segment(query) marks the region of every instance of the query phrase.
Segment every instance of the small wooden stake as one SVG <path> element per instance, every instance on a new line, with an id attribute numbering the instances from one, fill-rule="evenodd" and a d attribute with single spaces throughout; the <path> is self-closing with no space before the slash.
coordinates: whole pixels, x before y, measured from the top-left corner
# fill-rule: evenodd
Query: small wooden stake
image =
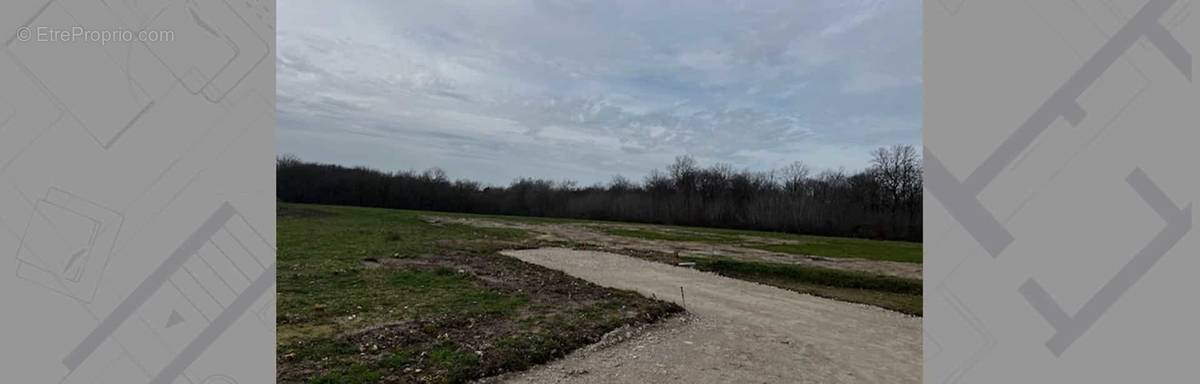
<path id="1" fill-rule="evenodd" d="M 684 293 L 684 289 L 682 285 L 680 288 L 681 296 L 681 298 L 682 306 L 686 306 L 686 299 Z"/>

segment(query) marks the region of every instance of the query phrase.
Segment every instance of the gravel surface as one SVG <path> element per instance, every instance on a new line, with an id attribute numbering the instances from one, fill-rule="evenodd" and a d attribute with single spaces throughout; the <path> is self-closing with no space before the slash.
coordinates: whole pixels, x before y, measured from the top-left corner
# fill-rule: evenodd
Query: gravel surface
<path id="1" fill-rule="evenodd" d="M 892 261 L 826 257 L 775 252 L 745 247 L 734 244 L 721 244 L 681 241 L 655 240 L 607 234 L 597 228 L 602 227 L 629 229 L 641 229 L 647 226 L 634 224 L 587 224 L 565 223 L 544 224 L 516 222 L 478 218 L 458 218 L 426 216 L 424 220 L 436 224 L 459 224 L 480 227 L 521 229 L 538 233 L 540 239 L 552 241 L 564 241 L 595 246 L 604 250 L 621 251 L 627 250 L 659 252 L 665 254 L 706 257 L 715 256 L 729 257 L 740 260 L 804 265 L 843 270 L 881 274 L 913 279 L 922 279 L 922 263 L 909 263 Z M 792 244 L 797 242 L 760 237 L 746 237 L 760 244 Z"/>
<path id="2" fill-rule="evenodd" d="M 622 329 L 610 334 L 610 340 L 576 352 L 559 361 L 517 374 L 494 379 L 515 383 L 920 383 L 922 362 L 921 319 L 873 307 L 830 300 L 712 274 L 611 253 L 553 248 L 540 249 L 502 252 L 520 260 L 558 270 L 603 286 L 636 291 L 642 294 L 683 305 L 690 314 L 640 329 Z"/>

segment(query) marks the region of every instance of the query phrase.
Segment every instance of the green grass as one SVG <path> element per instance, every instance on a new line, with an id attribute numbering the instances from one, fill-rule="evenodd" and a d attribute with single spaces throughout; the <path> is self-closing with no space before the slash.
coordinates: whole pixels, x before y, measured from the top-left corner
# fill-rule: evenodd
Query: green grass
<path id="1" fill-rule="evenodd" d="M 374 370 L 367 366 L 362 364 L 354 364 L 346 368 L 338 368 L 323 374 L 310 381 L 314 384 L 366 384 L 377 383 L 382 377 L 381 372 Z"/>
<path id="2" fill-rule="evenodd" d="M 601 231 L 611 235 L 638 238 L 650 240 L 673 241 L 701 242 L 710 243 L 721 243 L 736 242 L 740 240 L 736 237 L 712 234 L 702 234 L 691 232 L 668 230 L 660 230 L 637 228 L 628 228 L 603 226 L 598 228 Z"/>
<path id="3" fill-rule="evenodd" d="M 922 247 L 920 243 L 820 236 L 728 229 L 663 226 L 636 228 L 601 226 L 600 231 L 613 235 L 653 240 L 698 242 L 724 244 L 784 253 L 839 258 L 854 258 L 915 263 L 922 263 Z"/>
<path id="4" fill-rule="evenodd" d="M 922 263 L 922 247 L 920 243 L 820 236 L 732 229 L 636 224 L 549 218 L 530 218 L 490 215 L 452 214 L 457 216 L 474 217 L 543 224 L 548 223 L 582 223 L 606 234 L 657 241 L 724 244 L 792 254 L 916 263 Z M 727 259 L 704 259 L 683 258 L 671 262 L 686 260 L 699 262 L 699 268 L 744 280 L 753 281 L 818 296 L 851 302 L 873 305 L 912 315 L 922 316 L 922 284 L 920 280 L 807 266 Z"/>
<path id="5" fill-rule="evenodd" d="M 918 244 L 902 243 L 855 239 L 822 239 L 804 243 L 794 244 L 772 244 L 750 245 L 748 247 L 776 252 L 805 255 L 844 258 L 854 258 L 912 263 L 922 263 L 922 247 Z"/>
<path id="6" fill-rule="evenodd" d="M 904 294 L 922 294 L 922 282 L 918 280 L 882 275 L 809 266 L 761 262 L 741 261 L 723 258 L 714 259 L 700 258 L 683 258 L 690 261 L 696 262 L 699 268 L 718 272 L 781 278 L 833 287 L 870 290 Z"/>
<path id="7" fill-rule="evenodd" d="M 279 204 L 277 237 L 279 269 L 277 275 L 277 365 L 280 383 L 462 382 L 540 364 L 595 341 L 607 331 L 636 322 L 648 322 L 680 310 L 677 306 L 640 297 L 635 293 L 603 288 L 498 254 L 498 250 L 522 247 L 532 236 L 521 229 L 483 228 L 454 224 L 431 224 L 421 219 L 430 212 L 311 205 Z"/>
<path id="8" fill-rule="evenodd" d="M 854 258 L 915 263 L 921 263 L 923 250 L 922 243 L 912 242 L 796 234 L 792 233 L 719 228 L 640 224 L 595 220 L 458 213 L 436 212 L 438 216 L 493 219 L 520 223 L 543 224 L 569 223 L 576 224 L 588 224 L 606 234 L 650 240 L 698 242 L 734 245 L 782 253 L 841 258 Z"/>
<path id="9" fill-rule="evenodd" d="M 277 323 L 277 358 L 280 383 L 464 382 L 545 363 L 598 340 L 605 332 L 631 323 L 650 322 L 680 310 L 677 306 L 647 299 L 635 293 L 604 288 L 498 254 L 498 250 L 542 246 L 532 233 L 513 228 L 483 228 L 460 224 L 431 224 L 423 216 L 479 217 L 540 223 L 585 223 L 615 235 L 670 241 L 718 242 L 748 246 L 767 246 L 782 239 L 796 242 L 791 252 L 834 257 L 855 257 L 920 261 L 920 244 L 718 229 L 621 224 L 563 219 L 531 218 L 330 206 L 279 204 L 278 224 Z M 821 268 L 721 259 L 694 259 L 700 269 L 824 297 L 874 305 L 920 316 L 920 281 Z"/>
<path id="10" fill-rule="evenodd" d="M 703 258 L 683 258 L 689 261 L 695 262 L 698 269 L 708 271 L 735 278 L 762 283 L 813 295 L 845 301 L 873 305 L 917 316 L 922 316 L 922 281 L 889 276 L 808 266 L 760 262 L 740 261 L 722 258 L 715 259 Z"/>

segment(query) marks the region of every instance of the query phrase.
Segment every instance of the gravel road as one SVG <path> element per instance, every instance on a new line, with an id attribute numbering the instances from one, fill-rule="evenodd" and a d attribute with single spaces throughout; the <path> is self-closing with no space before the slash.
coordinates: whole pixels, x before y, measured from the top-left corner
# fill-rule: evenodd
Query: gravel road
<path id="1" fill-rule="evenodd" d="M 583 349 L 559 361 L 502 379 L 510 383 L 889 383 L 920 383 L 922 362 L 921 319 L 873 307 L 830 300 L 712 274 L 611 253 L 553 248 L 502 252 L 508 256 L 561 271 L 603 286 L 629 290 L 681 304 L 690 314 L 641 329 L 620 330 L 609 336 L 621 340 Z"/>
<path id="2" fill-rule="evenodd" d="M 869 259 L 825 257 L 774 252 L 748 247 L 743 244 L 719 244 L 702 242 L 647 239 L 608 234 L 601 228 L 620 229 L 643 229 L 649 226 L 639 224 L 619 223 L 588 224 L 568 223 L 542 224 L 478 218 L 459 218 L 432 216 L 424 216 L 424 220 L 436 225 L 457 224 L 489 228 L 514 228 L 538 233 L 540 239 L 555 241 L 565 241 L 599 247 L 603 250 L 626 250 L 649 251 L 667 254 L 704 257 L 719 256 L 741 260 L 804 265 L 835 269 L 888 275 L 913 279 L 922 279 L 922 264 Z M 758 244 L 799 244 L 799 241 L 752 236 L 742 236 L 743 242 Z"/>

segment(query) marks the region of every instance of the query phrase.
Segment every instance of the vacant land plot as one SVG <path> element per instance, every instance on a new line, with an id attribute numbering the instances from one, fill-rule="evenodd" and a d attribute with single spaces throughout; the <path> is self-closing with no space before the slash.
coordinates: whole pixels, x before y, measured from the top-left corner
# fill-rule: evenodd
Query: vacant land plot
<path id="1" fill-rule="evenodd" d="M 603 335 L 622 326 L 652 322 L 682 310 L 674 304 L 648 299 L 635 293 L 600 287 L 567 275 L 497 254 L 500 249 L 519 247 L 530 239 L 526 231 L 453 225 L 430 225 L 414 212 L 359 208 L 280 205 L 278 216 L 278 376 L 281 383 L 458 382 L 522 369 L 560 357 L 575 349 L 598 341 Z"/>
<path id="2" fill-rule="evenodd" d="M 537 234 L 536 238 L 546 244 L 582 249 L 608 251 L 673 265 L 683 263 L 693 268 L 827 298 L 873 305 L 912 315 L 922 315 L 921 263 L 889 260 L 896 259 L 920 261 L 921 244 L 900 242 L 837 238 L 736 230 L 664 226 L 606 222 L 517 218 L 498 216 L 436 214 L 424 217 L 427 221 L 440 225 L 467 225 L 481 228 L 502 229 L 520 229 Z M 765 250 L 772 246 L 795 247 L 815 246 L 825 255 L 815 255 Z"/>
<path id="3" fill-rule="evenodd" d="M 922 263 L 886 260 L 892 258 L 913 259 L 912 253 L 915 248 L 919 262 L 920 244 L 912 243 L 792 235 L 780 233 L 664 226 L 626 223 L 548 219 L 530 220 L 526 218 L 438 213 L 425 216 L 425 220 L 435 224 L 462 225 L 486 228 L 520 229 L 539 234 L 536 239 L 550 242 L 599 247 L 606 250 L 647 252 L 692 257 L 726 257 L 738 260 L 809 266 L 886 275 L 912 279 L 921 279 Z M 793 245 L 812 244 L 813 240 L 830 241 L 862 245 L 824 248 L 826 255 L 819 255 L 772 251 L 761 248 L 771 245 Z M 855 254 L 869 254 L 875 256 L 859 257 Z"/>
<path id="4" fill-rule="evenodd" d="M 554 219 L 505 217 L 363 208 L 280 204 L 278 215 L 278 368 L 280 383 L 460 382 L 518 371 L 561 358 L 572 351 L 595 343 L 616 329 L 637 329 L 683 311 L 678 305 L 628 291 L 602 287 L 557 271 L 500 254 L 506 250 L 560 247 L 581 250 L 601 250 L 655 262 L 665 268 L 693 273 L 689 268 L 827 298 L 883 307 L 899 318 L 921 314 L 921 264 L 896 260 L 919 260 L 920 244 L 803 236 L 761 232 Z M 688 316 L 688 332 L 723 330 L 731 341 L 738 338 L 728 325 L 708 317 Z M 768 250 L 773 246 L 809 246 L 821 250 L 815 254 Z"/>

